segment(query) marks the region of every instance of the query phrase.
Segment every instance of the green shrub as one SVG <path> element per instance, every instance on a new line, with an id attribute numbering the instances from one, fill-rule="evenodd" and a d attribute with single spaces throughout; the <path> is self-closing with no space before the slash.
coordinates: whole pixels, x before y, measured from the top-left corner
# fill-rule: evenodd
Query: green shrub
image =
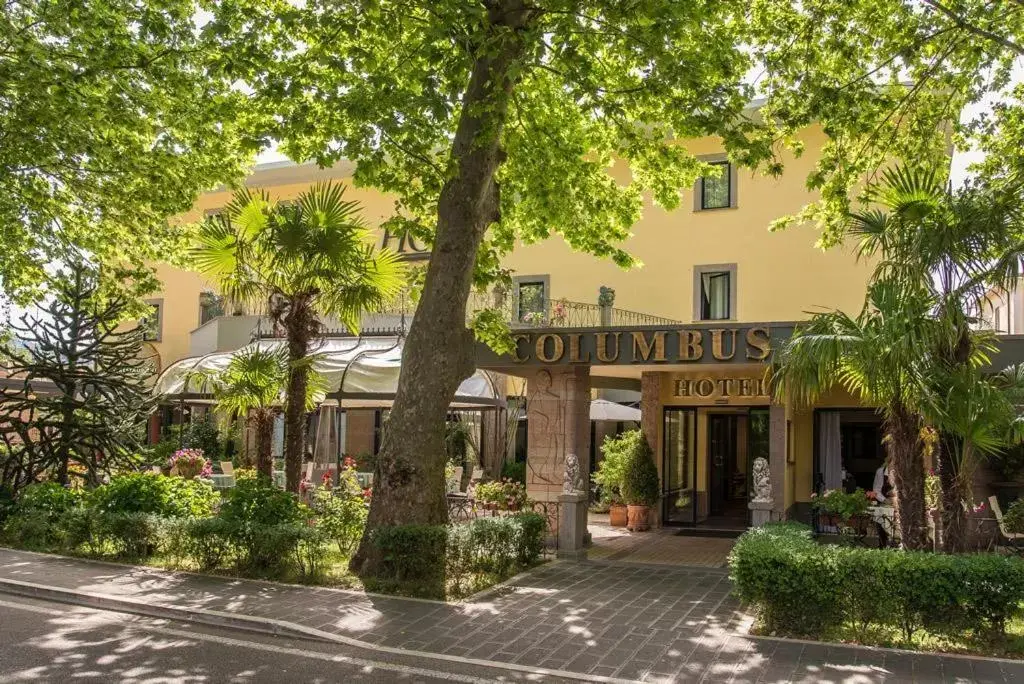
<path id="1" fill-rule="evenodd" d="M 730 556 L 730 572 L 739 598 L 759 608 L 766 629 L 799 635 L 818 635 L 846 623 L 863 633 L 873 625 L 897 628 L 908 642 L 921 629 L 934 633 L 957 633 L 967 630 L 1003 635 L 1007 621 L 1020 614 L 1024 593 L 1024 560 L 992 554 L 954 555 L 877 549 L 857 549 L 816 544 L 805 526 L 772 524 L 746 532 L 737 542 Z"/>
<path id="2" fill-rule="evenodd" d="M 235 535 L 230 523 L 218 517 L 188 520 L 183 531 L 183 555 L 193 560 L 202 570 L 210 570 L 225 564 L 234 552 L 233 539 Z"/>
<path id="3" fill-rule="evenodd" d="M 507 461 L 502 465 L 501 474 L 501 478 L 516 482 L 525 483 L 526 479 L 526 462 Z"/>
<path id="4" fill-rule="evenodd" d="M 1004 522 L 1009 532 L 1016 533 L 1024 532 L 1024 499 L 1017 499 L 1008 507 L 1004 515 Z"/>
<path id="5" fill-rule="evenodd" d="M 29 485 L 22 490 L 16 500 L 13 515 L 22 515 L 28 513 L 41 514 L 54 521 L 68 511 L 80 505 L 83 497 L 82 491 L 65 487 L 55 482 L 45 482 Z"/>
<path id="6" fill-rule="evenodd" d="M 68 551 L 73 551 L 85 544 L 89 553 L 100 554 L 102 547 L 102 541 L 98 534 L 97 525 L 97 517 L 93 509 L 84 506 L 69 510 L 64 514 L 56 525 L 55 533 L 61 548 Z"/>
<path id="7" fill-rule="evenodd" d="M 633 505 L 652 506 L 657 502 L 660 494 L 660 486 L 657 468 L 654 462 L 652 450 L 640 430 L 633 430 L 623 434 L 622 438 L 627 440 L 628 447 L 623 475 L 621 490 L 623 498 L 627 504 Z"/>
<path id="8" fill-rule="evenodd" d="M 547 520 L 543 515 L 531 512 L 524 512 L 511 516 L 510 520 L 519 528 L 516 537 L 516 553 L 517 563 L 521 566 L 527 566 L 537 562 L 543 553 L 547 535 Z"/>
<path id="9" fill-rule="evenodd" d="M 55 547 L 59 542 L 56 528 L 48 515 L 37 511 L 26 511 L 11 516 L 6 522 L 3 529 L 4 537 L 13 543 L 21 547 L 33 550 L 49 550 Z"/>
<path id="10" fill-rule="evenodd" d="M 114 477 L 108 484 L 98 487 L 90 493 L 89 502 L 99 513 L 143 513 L 174 518 L 211 516 L 221 498 L 209 482 L 162 475 L 150 472 L 137 472 Z"/>
<path id="11" fill-rule="evenodd" d="M 327 544 L 332 540 L 323 531 L 314 526 L 298 524 L 293 524 L 291 533 L 293 543 L 292 554 L 302 579 L 309 580 L 322 576 L 327 554 Z"/>
<path id="12" fill-rule="evenodd" d="M 372 542 L 381 555 L 381 578 L 401 583 L 420 583 L 431 584 L 443 582 L 445 567 L 445 554 L 448 531 L 446 527 L 441 525 L 405 525 L 377 528 L 372 535 Z"/>
<path id="13" fill-rule="evenodd" d="M 161 526 L 161 519 L 157 516 L 148 513 L 134 512 L 115 512 L 100 514 L 96 521 L 96 535 L 112 545 L 118 556 L 134 559 L 143 559 L 155 553 L 160 540 Z"/>
<path id="14" fill-rule="evenodd" d="M 315 518 L 316 526 L 326 538 L 336 543 L 340 553 L 346 556 L 351 555 L 362 536 L 368 512 L 362 493 L 357 483 L 353 491 L 350 487 L 342 486 L 329 490 L 321 488 L 315 492 L 311 505 L 311 510 Z M 344 486 L 344 475 L 341 479 Z"/>
<path id="15" fill-rule="evenodd" d="M 602 458 L 593 477 L 594 481 L 600 485 L 602 499 L 609 503 L 622 503 L 622 496 L 621 489 L 629 454 L 632 449 L 632 442 L 635 438 L 634 430 L 617 436 L 607 436 L 601 446 Z"/>
<path id="16" fill-rule="evenodd" d="M 262 476 L 237 478 L 235 487 L 230 489 L 221 505 L 219 515 L 226 521 L 241 526 L 267 527 L 280 524 L 302 522 L 306 517 L 301 504 L 295 496 L 274 486 L 270 479 Z"/>
<path id="17" fill-rule="evenodd" d="M 5 483 L 0 483 L 0 527 L 4 522 L 15 509 L 15 498 L 14 493 L 10 486 Z"/>

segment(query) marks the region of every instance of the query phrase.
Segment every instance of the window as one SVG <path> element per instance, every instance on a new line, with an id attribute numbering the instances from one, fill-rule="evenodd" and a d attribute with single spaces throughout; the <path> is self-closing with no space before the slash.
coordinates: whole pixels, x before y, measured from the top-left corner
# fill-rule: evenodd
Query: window
<path id="1" fill-rule="evenodd" d="M 139 325 L 143 332 L 143 340 L 158 342 L 161 340 L 162 325 L 162 300 L 155 302 L 149 302 L 148 304 L 151 308 L 151 313 L 140 320 Z"/>
<path id="2" fill-rule="evenodd" d="M 703 321 L 732 320 L 736 319 L 736 264 L 721 264 L 694 267 L 694 319 Z"/>
<path id="3" fill-rule="evenodd" d="M 549 281 L 548 276 L 530 276 L 514 278 L 515 288 L 515 302 L 516 322 L 536 325 L 546 321 Z"/>
<path id="4" fill-rule="evenodd" d="M 224 315 L 224 298 L 211 292 L 202 292 L 199 297 L 200 311 L 200 318 L 199 325 L 202 325 L 217 317 Z"/>
<path id="5" fill-rule="evenodd" d="M 722 208 L 727 208 L 731 206 L 731 163 L 727 161 L 712 162 L 713 167 L 718 173 L 710 173 L 701 179 L 701 199 L 700 206 L 702 210 Z"/>

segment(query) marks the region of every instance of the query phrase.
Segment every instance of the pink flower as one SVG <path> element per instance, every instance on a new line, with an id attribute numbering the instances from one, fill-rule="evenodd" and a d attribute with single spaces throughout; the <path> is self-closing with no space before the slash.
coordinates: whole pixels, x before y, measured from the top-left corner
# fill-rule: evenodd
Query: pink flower
<path id="1" fill-rule="evenodd" d="M 303 494 L 307 492 L 312 486 L 311 482 L 308 479 L 304 478 L 299 482 L 299 491 Z"/>

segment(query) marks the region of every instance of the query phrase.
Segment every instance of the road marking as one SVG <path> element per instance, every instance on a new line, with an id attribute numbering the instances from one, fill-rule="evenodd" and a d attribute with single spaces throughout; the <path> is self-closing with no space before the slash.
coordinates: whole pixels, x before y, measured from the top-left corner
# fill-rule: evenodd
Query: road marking
<path id="1" fill-rule="evenodd" d="M 403 665 L 369 660 L 347 656 L 323 653 L 234 638 L 189 631 L 155 625 L 145 624 L 145 619 L 139 619 L 131 626 L 150 632 L 244 648 L 347 664 L 359 667 L 390 671 L 408 675 L 423 676 L 470 684 L 490 684 L 496 680 Z M 53 616 L 67 617 L 67 611 L 0 600 L 0 606 L 24 611 Z M 109 612 L 90 608 L 82 608 L 91 612 L 103 614 Z M 110 616 L 108 622 L 122 622 L 123 620 Z"/>

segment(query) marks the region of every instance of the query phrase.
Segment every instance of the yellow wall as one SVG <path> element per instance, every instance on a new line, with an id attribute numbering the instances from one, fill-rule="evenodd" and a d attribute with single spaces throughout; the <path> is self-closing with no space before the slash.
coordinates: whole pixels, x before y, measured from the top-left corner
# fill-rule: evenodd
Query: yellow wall
<path id="1" fill-rule="evenodd" d="M 684 190 L 679 208 L 669 213 L 646 200 L 642 215 L 625 247 L 644 263 L 643 267 L 626 273 L 609 261 L 573 251 L 558 237 L 533 245 L 519 245 L 503 262 L 518 275 L 550 275 L 550 297 L 595 304 L 602 284 L 616 289 L 615 307 L 685 321 L 693 320 L 693 266 L 698 265 L 736 263 L 737 320 L 747 322 L 800 320 L 817 307 L 839 308 L 852 312 L 860 309 L 870 266 L 858 263 L 846 247 L 822 251 L 814 246 L 818 231 L 809 225 L 775 233 L 767 231 L 771 220 L 796 211 L 814 199 L 804 185 L 825 136 L 817 129 L 808 129 L 802 136 L 808 151 L 801 159 L 786 159 L 786 173 L 778 180 L 738 169 L 737 207 L 694 212 L 692 190 Z M 309 166 L 258 170 L 246 184 L 264 188 L 276 199 L 292 198 L 327 173 L 348 186 L 346 197 L 360 201 L 367 221 L 375 226 L 393 214 L 394 200 L 376 191 L 352 187 L 345 167 L 321 172 Z M 198 325 L 198 297 L 205 285 L 196 275 L 161 266 L 164 285 L 165 313 L 161 354 L 164 365 L 187 354 L 189 333 Z M 230 200 L 231 192 L 224 190 L 203 194 L 194 210 L 179 220 L 196 221 L 208 211 L 222 208 Z M 686 143 L 698 155 L 721 153 L 719 141 L 707 138 Z M 629 171 L 620 163 L 612 173 L 622 179 Z"/>

